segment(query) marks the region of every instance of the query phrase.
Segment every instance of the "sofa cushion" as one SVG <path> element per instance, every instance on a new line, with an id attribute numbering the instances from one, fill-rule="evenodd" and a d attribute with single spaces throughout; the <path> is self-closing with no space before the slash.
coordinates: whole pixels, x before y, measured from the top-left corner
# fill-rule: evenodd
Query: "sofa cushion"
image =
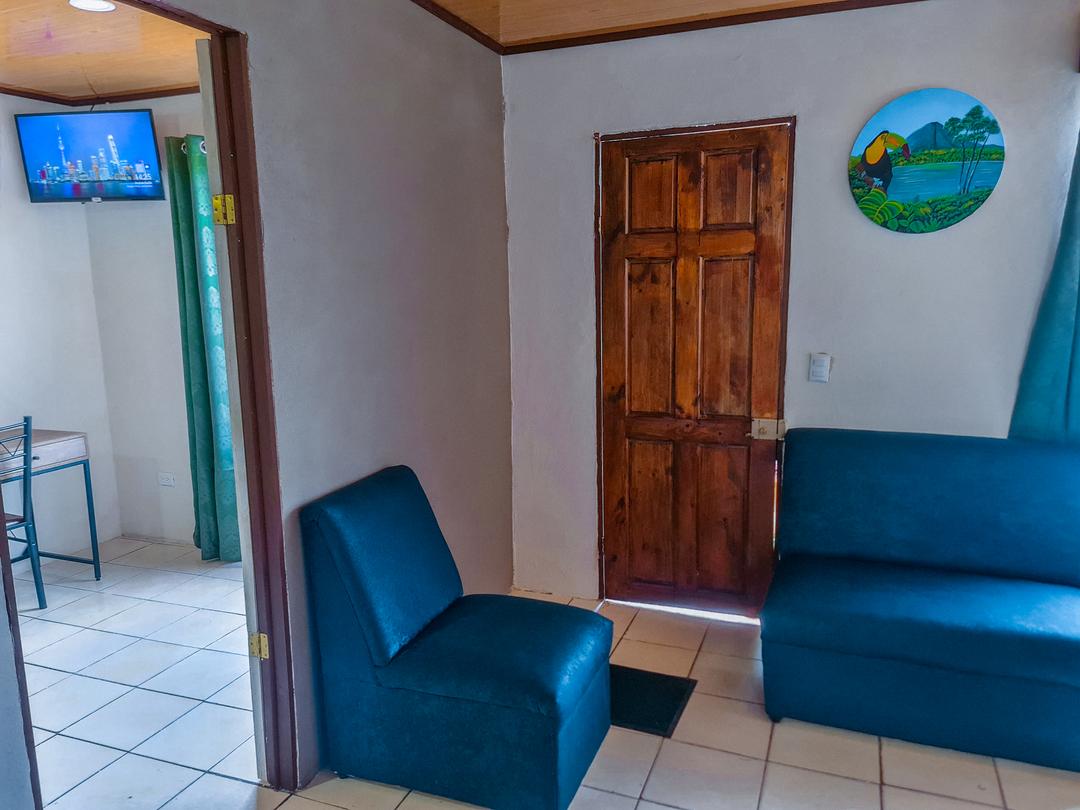
<path id="1" fill-rule="evenodd" d="M 961 671 L 1007 676 L 1080 687 L 1080 588 L 879 563 L 812 557 L 787 557 L 779 564 L 762 616 L 762 637 L 765 644 L 785 644 L 923 664 Z"/>
<path id="2" fill-rule="evenodd" d="M 582 609 L 511 596 L 473 595 L 461 598 L 427 627 L 388 665 L 376 670 L 380 685 L 507 707 L 548 716 L 560 722 L 572 712 L 601 668 L 606 666 L 612 638 L 612 623 L 606 618 Z"/>
<path id="3" fill-rule="evenodd" d="M 785 449 L 782 503 L 778 540 L 781 555 L 791 553 L 863 559 L 899 564 L 920 565 L 1080 586 L 1080 496 L 1080 449 L 1056 444 L 1011 440 L 862 431 L 802 429 L 788 432 Z"/>
<path id="4" fill-rule="evenodd" d="M 301 517 L 306 543 L 324 543 L 342 580 L 376 665 L 385 664 L 432 620 L 463 594 L 458 571 L 422 487 L 411 468 L 399 466 L 388 468 L 322 498 L 302 509 Z"/>

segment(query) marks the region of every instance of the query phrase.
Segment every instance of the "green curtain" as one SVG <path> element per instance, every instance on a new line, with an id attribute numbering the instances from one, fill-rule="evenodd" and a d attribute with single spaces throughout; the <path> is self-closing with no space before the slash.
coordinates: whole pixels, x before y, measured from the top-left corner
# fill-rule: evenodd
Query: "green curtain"
<path id="1" fill-rule="evenodd" d="M 211 198 L 204 137 L 190 134 L 184 138 L 166 138 L 166 149 L 175 247 L 192 480 L 196 512 L 194 544 L 201 549 L 203 559 L 240 560 L 240 550 L 228 383 L 221 303 Z"/>
<path id="2" fill-rule="evenodd" d="M 1032 334 L 1021 379 L 1010 430 L 1010 437 L 1080 443 L 1080 143 L 1078 145 L 1057 254 Z"/>

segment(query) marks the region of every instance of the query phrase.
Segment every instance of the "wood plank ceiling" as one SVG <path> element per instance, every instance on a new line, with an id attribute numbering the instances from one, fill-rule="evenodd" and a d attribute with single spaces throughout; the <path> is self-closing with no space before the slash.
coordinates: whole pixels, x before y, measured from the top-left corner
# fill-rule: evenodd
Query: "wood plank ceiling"
<path id="1" fill-rule="evenodd" d="M 209 35 L 158 15 L 117 3 L 115 12 L 97 13 L 76 10 L 65 0 L 0 0 L 0 92 L 39 98 L 70 104 L 86 104 L 110 100 L 150 97 L 197 91 L 198 75 L 195 41 Z"/>
<path id="2" fill-rule="evenodd" d="M 500 53 L 515 53 L 710 27 L 813 14 L 923 1 L 919 0 L 589 0 L 413 0 Z"/>

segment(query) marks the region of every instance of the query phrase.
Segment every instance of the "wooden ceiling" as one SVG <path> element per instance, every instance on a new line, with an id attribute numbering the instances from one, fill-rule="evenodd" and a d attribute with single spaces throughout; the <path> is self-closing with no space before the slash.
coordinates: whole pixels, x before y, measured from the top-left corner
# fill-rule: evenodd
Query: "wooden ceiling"
<path id="1" fill-rule="evenodd" d="M 210 36 L 202 31 L 118 2 L 114 12 L 94 13 L 73 9 L 66 0 L 0 0 L 0 92 L 76 105 L 193 92 L 198 90 L 198 73 L 195 40 Z"/>
<path id="2" fill-rule="evenodd" d="M 788 17 L 924 1 L 920 0 L 412 0 L 500 53 L 509 54 L 726 25 L 732 25 Z"/>

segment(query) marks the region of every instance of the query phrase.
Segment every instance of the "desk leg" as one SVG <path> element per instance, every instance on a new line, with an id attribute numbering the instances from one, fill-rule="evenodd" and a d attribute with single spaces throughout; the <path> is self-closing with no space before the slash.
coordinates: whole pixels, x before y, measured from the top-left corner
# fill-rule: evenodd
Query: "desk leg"
<path id="1" fill-rule="evenodd" d="M 90 463 L 88 458 L 83 464 L 84 479 L 91 546 L 95 577 L 96 581 L 101 579 L 101 574 L 96 521 L 91 479 Z"/>

